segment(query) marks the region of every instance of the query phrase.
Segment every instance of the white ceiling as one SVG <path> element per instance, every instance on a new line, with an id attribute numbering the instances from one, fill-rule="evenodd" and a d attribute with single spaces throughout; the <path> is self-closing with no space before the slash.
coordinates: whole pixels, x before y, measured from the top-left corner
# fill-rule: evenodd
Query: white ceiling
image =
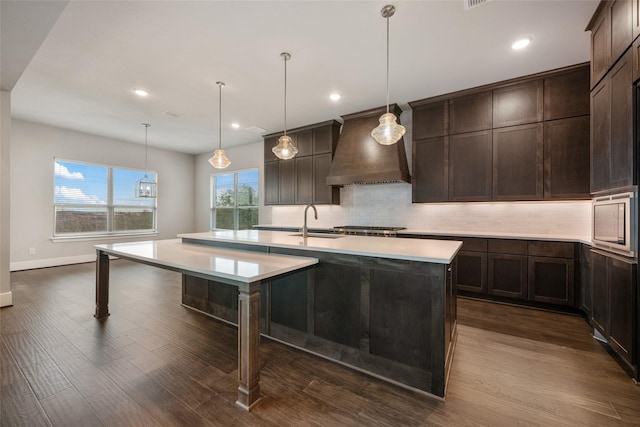
<path id="1" fill-rule="evenodd" d="M 218 80 L 224 81 L 222 146 L 227 147 L 259 141 L 263 138 L 244 129 L 256 125 L 271 133 L 283 129 L 283 62 L 279 54 L 285 50 L 293 55 L 288 64 L 288 128 L 296 128 L 385 104 L 385 21 L 379 13 L 386 1 L 70 1 L 11 92 L 13 117 L 139 143 L 145 142 L 142 122 L 150 122 L 149 145 L 195 154 L 211 151 L 218 145 Z M 535 1 L 495 0 L 466 11 L 463 0 L 433 1 L 394 1 L 396 13 L 391 19 L 391 100 L 407 110 L 410 101 L 565 66 L 589 61 L 589 34 L 584 30 L 599 0 Z M 533 36 L 533 43 L 524 51 L 512 51 L 511 42 L 524 35 Z M 133 88 L 145 88 L 150 94 L 146 99 L 134 96 Z M 339 102 L 331 102 L 327 96 L 335 90 L 343 96 Z M 167 115 L 166 110 L 184 115 L 178 119 Z M 236 131 L 229 126 L 233 120 L 242 126 Z M 3 39 L 2 61 L 6 59 Z"/>

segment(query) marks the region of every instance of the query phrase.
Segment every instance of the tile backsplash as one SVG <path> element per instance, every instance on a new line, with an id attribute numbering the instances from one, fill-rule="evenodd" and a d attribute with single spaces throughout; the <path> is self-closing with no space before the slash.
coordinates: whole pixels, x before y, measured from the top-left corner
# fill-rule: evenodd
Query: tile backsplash
<path id="1" fill-rule="evenodd" d="M 581 238 L 590 237 L 591 221 L 591 204 L 590 200 L 578 201 L 544 202 L 480 202 L 425 204 L 411 204 L 411 185 L 405 183 L 361 185 L 348 186 L 341 189 L 341 206 L 318 205 L 318 221 L 309 213 L 308 226 L 329 227 L 344 225 L 401 226 L 411 229 L 417 229 L 435 232 L 480 233 L 510 233 L 528 235 L 558 235 Z M 304 206 L 268 206 L 261 209 L 260 224 L 302 226 Z"/>

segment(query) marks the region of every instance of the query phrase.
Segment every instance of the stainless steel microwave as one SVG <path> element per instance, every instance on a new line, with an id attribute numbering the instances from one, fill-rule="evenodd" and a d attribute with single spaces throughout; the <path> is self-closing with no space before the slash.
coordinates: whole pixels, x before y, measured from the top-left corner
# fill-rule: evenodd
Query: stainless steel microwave
<path id="1" fill-rule="evenodd" d="M 593 213 L 592 242 L 593 246 L 597 247 L 630 257 L 636 257 L 637 253 L 637 232 L 636 223 L 637 201 L 636 193 L 632 192 L 626 192 L 612 195 L 597 197 L 593 199 Z"/>

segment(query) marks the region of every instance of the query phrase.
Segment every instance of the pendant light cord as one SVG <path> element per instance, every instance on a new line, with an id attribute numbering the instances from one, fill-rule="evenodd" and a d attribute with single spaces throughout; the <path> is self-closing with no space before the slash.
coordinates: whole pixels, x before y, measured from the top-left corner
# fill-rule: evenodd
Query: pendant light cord
<path id="1" fill-rule="evenodd" d="M 386 112 L 389 113 L 389 58 L 389 16 L 386 17 L 387 29 L 386 42 L 387 46 L 386 53 L 387 57 L 386 58 L 386 103 L 387 105 Z"/>
<path id="2" fill-rule="evenodd" d="M 284 134 L 286 137 L 287 131 L 287 78 L 287 57 L 285 54 L 284 59 Z"/>
<path id="3" fill-rule="evenodd" d="M 221 109 L 222 103 L 221 99 L 222 85 L 221 83 L 218 83 L 219 89 L 219 149 L 221 149 Z"/>

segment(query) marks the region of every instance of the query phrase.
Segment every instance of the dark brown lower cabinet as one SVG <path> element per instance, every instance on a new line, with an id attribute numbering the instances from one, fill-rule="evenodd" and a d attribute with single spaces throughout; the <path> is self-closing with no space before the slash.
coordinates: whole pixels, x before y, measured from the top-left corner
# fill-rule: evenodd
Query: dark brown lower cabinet
<path id="1" fill-rule="evenodd" d="M 636 356 L 634 346 L 634 337 L 637 315 L 635 304 L 636 297 L 637 265 L 635 261 L 612 255 L 607 254 L 597 250 L 592 250 L 591 278 L 593 294 L 591 321 L 593 326 L 606 338 L 611 348 L 622 358 L 637 378 Z"/>
<path id="2" fill-rule="evenodd" d="M 528 285 L 529 300 L 541 302 L 571 306 L 574 304 L 574 260 L 565 258 L 535 257 L 530 256 L 528 259 Z"/>
<path id="3" fill-rule="evenodd" d="M 624 359 L 631 364 L 633 360 L 633 344 L 634 318 L 634 300 L 635 276 L 636 264 L 616 258 L 608 258 L 607 267 L 607 277 L 609 284 L 610 301 L 609 328 L 609 343 L 614 350 Z"/>
<path id="4" fill-rule="evenodd" d="M 502 254 L 488 253 L 488 294 L 498 296 L 519 299 L 527 299 L 527 256 L 522 255 Z"/>
<path id="5" fill-rule="evenodd" d="M 478 293 L 487 293 L 487 253 L 467 251 L 462 250 L 458 253 L 457 276 L 457 289 L 464 291 Z"/>

